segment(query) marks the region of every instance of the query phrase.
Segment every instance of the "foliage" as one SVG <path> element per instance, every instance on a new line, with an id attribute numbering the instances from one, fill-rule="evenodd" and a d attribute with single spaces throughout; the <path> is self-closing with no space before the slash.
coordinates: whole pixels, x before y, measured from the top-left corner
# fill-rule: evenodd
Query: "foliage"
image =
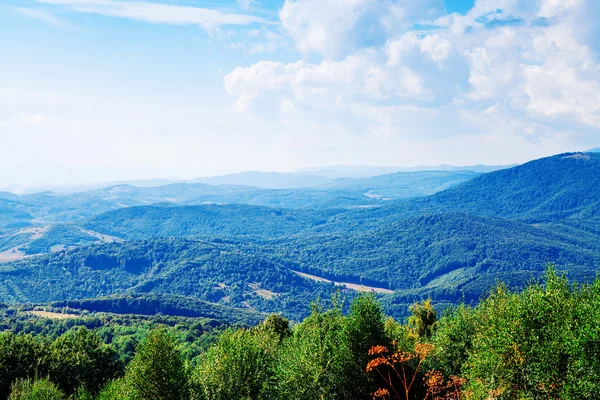
<path id="1" fill-rule="evenodd" d="M 284 398 L 297 400 L 329 398 L 334 399 L 352 399 L 352 394 L 349 390 L 346 371 L 353 361 L 348 344 L 345 338 L 344 319 L 339 306 L 327 311 L 322 311 L 316 304 L 310 316 L 294 329 L 293 335 L 284 341 L 278 356 L 278 362 L 275 373 L 276 384 L 275 388 L 278 398 Z"/>
<path id="2" fill-rule="evenodd" d="M 84 328 L 80 328 L 74 331 L 70 331 L 56 339 L 49 347 L 49 374 L 65 394 L 72 394 L 78 389 L 82 388 L 93 394 L 98 393 L 108 380 L 112 379 L 121 373 L 122 365 L 118 362 L 116 353 L 114 349 L 103 344 L 97 334 Z"/>
<path id="3" fill-rule="evenodd" d="M 16 335 L 10 332 L 5 333 L 0 333 L 0 398 L 5 399 L 10 392 L 12 383 L 19 379 L 31 379 L 38 375 L 43 375 L 47 372 L 44 359 L 46 358 L 45 344 L 42 338 L 21 334 Z"/>
<path id="4" fill-rule="evenodd" d="M 125 377 L 126 383 L 130 387 L 133 398 L 137 400 L 183 400 L 189 398 L 189 382 L 187 369 L 178 346 L 177 340 L 164 329 L 157 329 L 152 331 L 138 349 L 134 358 L 128 367 Z"/>
<path id="5" fill-rule="evenodd" d="M 276 359 L 277 347 L 280 341 L 280 337 L 276 332 L 269 329 L 263 329 L 259 327 L 251 330 L 228 330 L 221 335 L 217 343 L 201 356 L 197 367 L 194 372 L 194 390 L 196 399 L 217 400 L 240 399 L 262 399 L 266 400 L 272 398 L 273 369 Z"/>
<path id="6" fill-rule="evenodd" d="M 421 302 L 416 302 L 408 308 L 412 315 L 408 318 L 408 325 L 419 338 L 429 338 L 432 336 L 437 320 L 437 315 L 430 298 Z"/>
<path id="7" fill-rule="evenodd" d="M 52 335 L 0 332 L 0 399 L 7 399 L 13 387 L 13 398 L 27 398 L 34 387 L 47 388 L 53 385 L 79 400 L 106 400 L 171 399 L 175 400 L 266 399 L 340 399 L 359 400 L 372 398 L 421 399 L 595 399 L 600 389 L 600 278 L 590 285 L 573 284 L 550 267 L 544 281 L 533 281 L 519 292 L 499 284 L 477 306 L 462 305 L 445 310 L 429 335 L 417 335 L 419 324 L 402 324 L 384 315 L 375 297 L 366 295 L 355 298 L 346 313 L 341 297 L 335 295 L 329 308 L 315 303 L 309 316 L 292 327 L 282 316 L 271 315 L 255 327 L 226 329 L 216 340 L 185 361 L 182 350 L 189 345 L 186 332 L 192 333 L 192 318 L 178 321 L 190 325 L 184 330 L 177 326 L 151 329 L 149 325 L 132 325 L 131 330 L 139 329 L 140 345 L 134 345 L 133 359 L 122 373 L 117 336 L 113 337 L 110 345 L 101 343 L 103 325 L 93 332 L 80 328 L 70 330 L 54 339 Z M 430 315 L 428 302 L 416 304 Z M 12 309 L 6 308 L 3 315 L 8 318 Z"/>
<path id="8" fill-rule="evenodd" d="M 46 379 L 41 380 L 21 379 L 16 381 L 12 386 L 11 393 L 8 400 L 61 400 L 65 399 L 63 393 L 50 381 Z"/>

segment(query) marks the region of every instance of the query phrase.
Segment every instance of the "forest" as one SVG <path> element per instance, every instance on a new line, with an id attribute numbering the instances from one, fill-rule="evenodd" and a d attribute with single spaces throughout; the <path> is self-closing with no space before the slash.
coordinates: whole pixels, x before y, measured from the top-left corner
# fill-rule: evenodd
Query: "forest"
<path id="1" fill-rule="evenodd" d="M 409 317 L 401 321 L 386 316 L 376 298 L 368 293 L 357 297 L 349 303 L 339 292 L 326 302 L 314 301 L 309 316 L 296 324 L 277 314 L 270 314 L 257 325 L 218 327 L 195 322 L 195 318 L 183 319 L 174 324 L 159 319 L 146 323 L 130 321 L 134 336 L 126 337 L 115 319 L 97 328 L 76 324 L 65 330 L 16 323 L 0 334 L 0 395 L 2 399 L 169 399 L 307 399 L 530 399 L 553 398 L 594 399 L 600 388 L 600 280 L 584 285 L 570 282 L 550 265 L 542 281 L 532 281 L 519 292 L 499 283 L 476 306 L 462 304 L 440 310 L 429 299 L 411 304 Z M 50 320 L 49 324 L 65 325 L 65 320 Z M 121 316 L 122 322 L 134 317 Z"/>

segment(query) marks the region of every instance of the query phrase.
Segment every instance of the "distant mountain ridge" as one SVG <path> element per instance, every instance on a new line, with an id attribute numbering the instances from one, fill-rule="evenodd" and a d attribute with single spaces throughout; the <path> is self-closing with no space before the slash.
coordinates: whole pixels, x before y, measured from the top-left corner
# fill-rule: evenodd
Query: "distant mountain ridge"
<path id="1" fill-rule="evenodd" d="M 179 183 L 155 187 L 138 187 L 124 184 L 71 194 L 47 192 L 21 195 L 0 192 L 0 217 L 0 229 L 21 228 L 52 223 L 72 223 L 109 211 L 129 207 L 158 204 L 185 205 L 218 204 L 242 204 L 283 208 L 310 208 L 355 207 L 380 205 L 390 200 L 429 195 L 464 182 L 479 174 L 470 172 L 446 172 L 424 171 L 411 173 L 398 173 L 368 178 L 354 178 L 326 179 L 327 183 L 315 188 L 269 189 L 247 186 L 225 185 L 213 185 L 202 183 Z"/>
<path id="2" fill-rule="evenodd" d="M 439 171 L 451 172 L 464 171 L 484 173 L 510 167 L 514 165 L 498 166 L 477 165 L 471 166 L 454 166 L 445 164 L 436 166 L 396 167 L 356 166 L 340 166 L 305 168 L 296 170 L 292 172 L 279 172 L 249 171 L 188 179 L 162 179 L 130 180 L 84 184 L 62 185 L 50 185 L 26 186 L 15 184 L 0 189 L 8 193 L 31 194 L 46 192 L 51 192 L 64 194 L 91 191 L 109 187 L 122 186 L 133 186 L 143 188 L 149 188 L 174 184 L 195 183 L 201 183 L 213 185 L 223 185 L 246 186 L 268 189 L 314 188 L 325 185 L 338 178 L 366 178 L 402 172 Z"/>
<path id="3" fill-rule="evenodd" d="M 293 171 L 297 173 L 305 173 L 334 179 L 339 178 L 365 178 L 388 174 L 403 172 L 434 171 L 465 171 L 481 173 L 485 173 L 508 168 L 515 166 L 517 164 L 507 165 L 489 165 L 456 166 L 443 164 L 436 166 L 395 167 L 353 166 L 346 166 L 342 165 L 326 167 L 304 168 Z"/>

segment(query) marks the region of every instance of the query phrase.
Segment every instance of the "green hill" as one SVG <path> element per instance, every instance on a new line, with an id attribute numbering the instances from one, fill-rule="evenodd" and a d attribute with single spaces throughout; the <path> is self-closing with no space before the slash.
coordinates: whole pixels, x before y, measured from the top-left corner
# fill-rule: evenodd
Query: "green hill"
<path id="1" fill-rule="evenodd" d="M 155 237 L 197 236 L 225 235 L 270 237 L 297 233 L 308 228 L 326 223 L 328 218 L 344 210 L 293 210 L 243 205 L 200 205 L 202 206 L 164 207 L 153 206 L 124 208 L 100 215 L 87 222 L 84 226 L 88 229 L 123 238 L 136 239 Z"/>
<path id="2" fill-rule="evenodd" d="M 451 209 L 474 214 L 539 221 L 550 221 L 568 218 L 583 219 L 600 216 L 600 154 L 570 153 L 533 161 L 516 167 L 483 175 L 456 187 L 435 195 L 428 199 L 428 203 L 439 207 L 443 210 Z"/>
<path id="3" fill-rule="evenodd" d="M 160 293 L 147 294 L 143 293 L 134 293 L 125 295 L 117 295 L 92 299 L 55 301 L 46 305 L 56 308 L 67 308 L 76 310 L 92 312 L 101 312 L 119 314 L 150 315 L 160 314 L 167 316 L 172 316 L 198 318 L 205 318 L 232 323 L 243 323 L 247 325 L 255 325 L 265 318 L 264 314 L 245 309 L 241 309 L 208 302 L 194 298 Z"/>

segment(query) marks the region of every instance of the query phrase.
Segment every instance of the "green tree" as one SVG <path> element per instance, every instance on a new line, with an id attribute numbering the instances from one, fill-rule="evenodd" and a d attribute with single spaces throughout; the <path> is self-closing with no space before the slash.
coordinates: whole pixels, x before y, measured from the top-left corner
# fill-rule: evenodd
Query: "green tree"
<path id="1" fill-rule="evenodd" d="M 42 380 L 20 379 L 13 383 L 9 400 L 61 400 L 65 399 L 63 394 L 53 383 L 46 379 Z"/>
<path id="2" fill-rule="evenodd" d="M 389 347 L 391 341 L 385 331 L 385 316 L 382 309 L 373 294 L 359 296 L 352 301 L 348 316 L 345 321 L 345 331 L 347 346 L 353 359 L 346 372 L 348 391 L 355 399 L 368 398 L 378 387 L 378 383 L 373 374 L 367 374 L 365 368 L 370 359 L 368 352 L 373 346 L 380 345 Z"/>
<path id="3" fill-rule="evenodd" d="M 123 378 L 119 379 L 108 382 L 98 395 L 97 400 L 136 400 L 133 396 L 131 387 L 127 381 Z"/>
<path id="4" fill-rule="evenodd" d="M 311 315 L 295 328 L 292 336 L 284 341 L 278 356 L 278 363 L 275 374 L 276 378 L 276 394 L 273 398 L 299 400 L 332 399 L 351 399 L 353 394 L 348 392 L 347 380 L 347 370 L 353 366 L 352 355 L 348 346 L 344 318 L 339 307 L 323 312 L 319 307 L 314 306 Z"/>
<path id="5" fill-rule="evenodd" d="M 125 377 L 134 400 L 183 400 L 188 398 L 189 394 L 188 372 L 181 355 L 176 338 L 170 334 L 165 329 L 159 328 L 152 331 L 139 347 L 135 356 L 128 368 Z"/>
<path id="6" fill-rule="evenodd" d="M 573 317 L 573 305 L 576 298 L 566 279 L 549 270 L 545 285 L 535 284 L 529 286 L 520 293 L 513 293 L 504 286 L 500 286 L 474 310 L 477 323 L 472 350 L 467 362 L 469 367 L 465 372 L 469 382 L 469 390 L 476 395 L 472 397 L 484 399 L 493 394 L 505 398 L 535 399 L 540 398 L 565 398 L 565 392 L 571 355 L 567 345 L 577 333 L 578 328 Z"/>
<path id="7" fill-rule="evenodd" d="M 104 344 L 96 333 L 85 328 L 81 328 L 66 333 L 51 343 L 49 355 L 49 372 L 52 379 L 66 394 L 73 394 L 79 387 L 93 394 L 98 393 L 108 380 L 112 379 L 120 372 L 122 367 L 117 361 L 117 354 L 111 347 Z"/>
<path id="8" fill-rule="evenodd" d="M 416 302 L 408 308 L 412 314 L 408 320 L 409 327 L 413 330 L 418 337 L 423 338 L 430 338 L 433 332 L 437 319 L 437 313 L 432 304 L 431 299 L 428 299 L 421 302 Z"/>
<path id="9" fill-rule="evenodd" d="M 282 340 L 290 336 L 291 332 L 288 319 L 278 314 L 270 314 L 260 325 L 259 327 L 266 330 L 274 333 Z"/>
<path id="10" fill-rule="evenodd" d="M 437 323 L 435 332 L 431 339 L 434 346 L 434 355 L 428 360 L 430 369 L 438 370 L 442 372 L 447 376 L 453 375 L 458 376 L 463 375 L 463 370 L 473 346 L 473 342 L 478 324 L 473 308 L 464 305 L 460 305 L 447 311 Z"/>
<path id="11" fill-rule="evenodd" d="M 279 335 L 271 330 L 259 327 L 251 330 L 242 329 L 225 331 L 219 338 L 217 343 L 210 348 L 200 359 L 200 363 L 194 372 L 194 398 L 212 400 L 245 399 L 271 399 L 272 372 L 278 345 L 280 341 Z"/>
<path id="12" fill-rule="evenodd" d="M 17 379 L 33 378 L 37 375 L 42 376 L 47 372 L 44 360 L 46 357 L 47 345 L 40 337 L 36 338 L 32 335 L 14 334 L 10 332 L 0 333 L 0 399 L 4 399 L 8 397 L 11 389 L 11 384 Z"/>

